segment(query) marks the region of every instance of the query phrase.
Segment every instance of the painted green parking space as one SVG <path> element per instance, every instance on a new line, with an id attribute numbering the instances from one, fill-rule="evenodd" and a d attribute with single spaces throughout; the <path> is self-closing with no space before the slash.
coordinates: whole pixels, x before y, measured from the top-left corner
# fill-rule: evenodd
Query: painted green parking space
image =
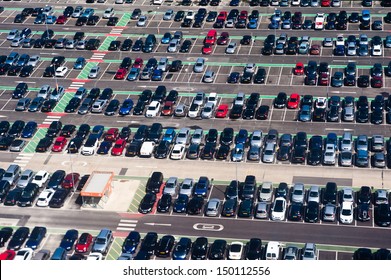
<path id="1" fill-rule="evenodd" d="M 106 256 L 106 260 L 115 260 L 121 255 L 122 249 L 122 245 L 125 239 L 125 238 L 120 237 L 116 237 L 113 242 L 111 246 L 109 251 Z"/>
<path id="2" fill-rule="evenodd" d="M 111 42 L 117 39 L 119 37 L 112 36 L 108 36 L 110 37 L 106 37 L 105 39 L 98 49 L 100 51 L 104 51 L 108 50 L 108 48 Z"/>
<path id="3" fill-rule="evenodd" d="M 99 64 L 96 62 L 88 62 L 84 67 L 83 69 L 77 77 L 77 79 L 87 79 L 88 77 L 89 71 L 90 73 L 91 68 Z"/>
<path id="4" fill-rule="evenodd" d="M 74 95 L 74 93 L 65 93 L 53 110 L 53 112 L 64 112 L 65 108 L 70 100 L 71 100 Z"/>
<path id="5" fill-rule="evenodd" d="M 48 129 L 46 128 L 39 128 L 33 137 L 25 147 L 22 152 L 25 153 L 35 153 L 35 150 L 40 140 L 45 137 L 46 134 Z"/>
<path id="6" fill-rule="evenodd" d="M 120 19 L 117 24 L 116 26 L 121 27 L 126 26 L 130 19 L 131 15 L 130 13 L 125 13 Z"/>
<path id="7" fill-rule="evenodd" d="M 139 186 L 136 192 L 135 193 L 131 203 L 128 209 L 128 212 L 138 213 L 138 206 L 143 198 L 145 194 L 145 185 L 146 181 L 142 181 L 139 185 Z"/>

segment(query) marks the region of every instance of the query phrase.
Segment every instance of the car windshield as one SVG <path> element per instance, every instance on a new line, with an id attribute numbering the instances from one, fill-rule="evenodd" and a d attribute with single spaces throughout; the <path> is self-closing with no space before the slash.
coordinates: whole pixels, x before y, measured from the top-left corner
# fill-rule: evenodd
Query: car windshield
<path id="1" fill-rule="evenodd" d="M 349 209 L 342 209 L 342 215 L 351 215 L 351 210 Z"/>
<path id="2" fill-rule="evenodd" d="M 231 252 L 232 252 L 236 253 L 241 251 L 242 246 L 238 244 L 231 245 L 231 249 L 230 247 Z"/>
<path id="3" fill-rule="evenodd" d="M 106 239 L 104 238 L 97 238 L 96 241 L 97 244 L 105 244 L 106 243 Z"/>
<path id="4" fill-rule="evenodd" d="M 305 251 L 304 253 L 304 257 L 309 258 L 313 258 L 314 256 L 313 252 L 309 251 Z"/>

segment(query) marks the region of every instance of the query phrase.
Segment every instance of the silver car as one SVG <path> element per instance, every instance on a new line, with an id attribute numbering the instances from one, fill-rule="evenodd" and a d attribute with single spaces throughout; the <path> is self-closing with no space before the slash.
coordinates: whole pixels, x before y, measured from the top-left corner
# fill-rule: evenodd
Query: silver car
<path id="1" fill-rule="evenodd" d="M 205 63 L 205 59 L 203 58 L 197 58 L 197 59 L 193 67 L 193 71 L 196 73 L 200 73 L 204 71 Z"/>
<path id="2" fill-rule="evenodd" d="M 247 159 L 253 161 L 258 161 L 260 160 L 261 154 L 260 147 L 256 146 L 250 146 L 250 148 L 247 154 Z"/>
<path id="3" fill-rule="evenodd" d="M 205 215 L 208 216 L 216 216 L 218 215 L 220 211 L 219 210 L 221 202 L 220 199 L 214 198 L 213 198 L 209 200 L 205 208 Z"/>
<path id="4" fill-rule="evenodd" d="M 215 72 L 210 70 L 206 71 L 203 77 L 203 82 L 206 83 L 213 83 L 213 82 L 215 78 Z"/>
<path id="5" fill-rule="evenodd" d="M 174 112 L 174 116 L 178 117 L 182 117 L 186 116 L 186 105 L 181 103 L 177 105 Z"/>
<path id="6" fill-rule="evenodd" d="M 75 18 L 76 18 L 80 17 L 84 10 L 82 6 L 76 6 L 76 9 L 75 7 L 73 14 L 72 12 L 72 17 Z"/>
<path id="7" fill-rule="evenodd" d="M 166 11 L 163 17 L 163 20 L 171 20 L 174 14 L 174 11 L 171 9 L 170 9 Z"/>
<path id="8" fill-rule="evenodd" d="M 147 16 L 143 15 L 141 15 L 138 20 L 137 23 L 137 25 L 138 27 L 142 27 L 146 26 L 147 22 Z"/>
<path id="9" fill-rule="evenodd" d="M 275 144 L 273 143 L 267 143 L 265 149 L 263 151 L 262 162 L 267 163 L 273 163 L 275 159 Z"/>
<path id="10" fill-rule="evenodd" d="M 201 144 L 203 137 L 203 129 L 196 129 L 193 134 L 191 140 L 191 144 Z"/>
<path id="11" fill-rule="evenodd" d="M 354 193 L 352 188 L 350 187 L 345 187 L 344 189 L 343 187 L 342 194 L 342 202 L 354 202 Z"/>
<path id="12" fill-rule="evenodd" d="M 163 193 L 164 194 L 171 194 L 169 195 L 174 196 L 176 194 L 178 185 L 178 178 L 176 177 L 170 177 L 167 181 L 164 188 Z"/>
<path id="13" fill-rule="evenodd" d="M 25 140 L 19 139 L 15 139 L 11 144 L 9 149 L 10 149 L 11 152 L 21 152 L 25 146 L 27 142 Z"/>
<path id="14" fill-rule="evenodd" d="M 34 56 L 30 56 L 30 58 L 26 65 L 30 65 L 34 67 L 38 66 L 37 65 L 40 61 L 40 56 L 38 55 L 32 55 Z"/>
<path id="15" fill-rule="evenodd" d="M 269 211 L 268 210 L 268 206 L 267 202 L 260 202 L 256 205 L 255 212 L 255 218 L 262 219 L 267 219 Z"/>
<path id="16" fill-rule="evenodd" d="M 96 65 L 97 66 L 94 66 L 91 68 L 89 73 L 88 76 L 89 79 L 93 79 L 97 78 L 98 75 L 100 71 L 100 67 Z"/>
<path id="17" fill-rule="evenodd" d="M 339 153 L 339 164 L 342 166 L 351 166 L 353 161 L 353 155 L 351 151 L 343 151 Z"/>
<path id="18" fill-rule="evenodd" d="M 269 202 L 272 200 L 273 194 L 273 186 L 272 182 L 263 182 L 259 190 L 258 196 L 258 200 L 261 202 Z"/>
<path id="19" fill-rule="evenodd" d="M 24 188 L 32 181 L 34 176 L 34 172 L 32 170 L 28 169 L 24 171 L 23 171 L 16 185 L 19 188 Z"/>
<path id="20" fill-rule="evenodd" d="M 342 120 L 346 122 L 350 122 L 354 121 L 355 113 L 354 108 L 352 107 L 347 107 L 343 108 L 341 115 Z"/>
<path id="21" fill-rule="evenodd" d="M 177 52 L 178 50 L 179 44 L 180 46 L 180 41 L 177 39 L 172 39 L 169 43 L 168 48 L 167 46 L 167 51 L 170 52 Z"/>
<path id="22" fill-rule="evenodd" d="M 234 100 L 234 105 L 240 105 L 244 106 L 245 98 L 245 93 L 241 92 L 239 92 L 236 96 Z"/>
<path id="23" fill-rule="evenodd" d="M 75 40 L 71 40 L 71 39 L 67 41 L 65 45 L 65 48 L 68 49 L 74 49 L 77 42 Z"/>
<path id="24" fill-rule="evenodd" d="M 236 42 L 230 42 L 226 48 L 225 53 L 228 54 L 234 54 L 236 50 L 237 46 Z"/>
<path id="25" fill-rule="evenodd" d="M 184 194 L 189 196 L 190 197 L 192 195 L 194 186 L 194 179 L 190 178 L 185 178 L 187 179 L 184 179 L 180 186 L 179 193 L 180 194 Z"/>
<path id="26" fill-rule="evenodd" d="M 285 248 L 285 252 L 284 255 L 283 260 L 298 260 L 299 252 L 299 248 L 295 246 L 288 246 Z"/>
<path id="27" fill-rule="evenodd" d="M 59 101 L 63 95 L 64 95 L 65 91 L 64 87 L 60 86 L 57 87 L 59 88 L 55 88 L 51 93 L 49 97 L 50 100 L 54 100 Z"/>
<path id="28" fill-rule="evenodd" d="M 182 128 L 177 135 L 176 139 L 175 144 L 180 144 L 187 145 L 189 143 L 190 133 L 190 128 Z"/>
<path id="29" fill-rule="evenodd" d="M 359 135 L 356 140 L 356 151 L 362 150 L 367 151 L 368 151 L 368 137 L 365 135 Z"/>
<path id="30" fill-rule="evenodd" d="M 255 130 L 252 134 L 250 138 L 250 144 L 251 146 L 262 147 L 263 141 L 263 134 L 261 130 Z"/>
<path id="31" fill-rule="evenodd" d="M 305 192 L 304 185 L 303 183 L 295 183 L 292 189 L 291 201 L 293 202 L 300 203 L 304 203 Z"/>
<path id="32" fill-rule="evenodd" d="M 206 96 L 205 98 L 205 93 L 203 92 L 198 92 L 194 98 L 192 102 L 192 103 L 197 105 L 199 106 L 203 106 L 205 102 Z"/>
<path id="33" fill-rule="evenodd" d="M 317 252 L 316 245 L 313 243 L 306 243 L 303 249 L 302 250 L 302 260 L 317 260 Z"/>
<path id="34" fill-rule="evenodd" d="M 333 204 L 329 203 L 325 205 L 323 211 L 323 221 L 328 221 L 333 222 L 335 221 L 336 213 L 336 206 Z"/>
<path id="35" fill-rule="evenodd" d="M 212 102 L 207 102 L 205 106 L 203 108 L 201 112 L 201 117 L 204 119 L 208 119 L 212 117 L 213 116 L 214 108 L 214 103 Z"/>
<path id="36" fill-rule="evenodd" d="M 7 36 L 7 40 L 12 40 L 18 36 L 19 36 L 19 30 L 15 29 L 14 29 L 10 31 Z"/>
<path id="37" fill-rule="evenodd" d="M 299 54 L 308 54 L 309 48 L 309 44 L 306 42 L 302 42 L 299 46 L 298 50 Z"/>
<path id="38" fill-rule="evenodd" d="M 76 47 L 76 49 L 80 50 L 84 50 L 85 49 L 86 41 L 84 40 L 79 40 L 81 41 L 77 42 Z"/>
<path id="39" fill-rule="evenodd" d="M 51 90 L 51 86 L 49 85 L 43 85 L 39 91 L 37 95 L 37 97 L 41 97 L 45 99 L 50 95 Z"/>
<path id="40" fill-rule="evenodd" d="M 329 37 L 325 38 L 324 37 L 323 43 L 323 47 L 333 47 L 333 39 Z"/>
<path id="41" fill-rule="evenodd" d="M 311 186 L 308 192 L 308 197 L 307 199 L 308 203 L 312 201 L 315 202 L 319 203 L 320 201 L 320 190 L 319 186 Z"/>

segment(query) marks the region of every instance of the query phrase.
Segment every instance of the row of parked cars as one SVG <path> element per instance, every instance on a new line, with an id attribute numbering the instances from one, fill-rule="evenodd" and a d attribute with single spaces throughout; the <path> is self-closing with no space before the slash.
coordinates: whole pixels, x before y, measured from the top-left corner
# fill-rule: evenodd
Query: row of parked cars
<path id="1" fill-rule="evenodd" d="M 0 201 L 6 206 L 10 206 L 17 205 L 21 207 L 30 207 L 34 205 L 41 207 L 59 208 L 63 206 L 66 200 L 70 195 L 72 190 L 81 190 L 89 177 L 88 175 L 82 177 L 78 172 L 66 174 L 65 170 L 58 170 L 51 174 L 45 170 L 41 170 L 36 173 L 29 169 L 22 170 L 20 166 L 16 164 L 12 164 L 5 170 L 0 168 Z"/>
<path id="2" fill-rule="evenodd" d="M 27 227 L 21 227 L 15 230 L 9 227 L 4 227 L 0 230 L 1 242 L 0 247 L 7 245 L 7 250 L 0 254 L 0 259 L 3 260 L 78 260 L 86 259 L 91 260 L 102 260 L 107 253 L 114 238 L 111 230 L 106 228 L 102 229 L 98 235 L 94 237 L 89 233 L 85 232 L 79 235 L 79 231 L 75 229 L 68 230 L 64 235 L 58 247 L 54 250 L 53 254 L 50 250 L 40 248 L 42 245 L 47 233 L 47 227 L 37 226 L 31 230 Z M 68 252 L 74 252 L 74 254 L 68 258 Z"/>

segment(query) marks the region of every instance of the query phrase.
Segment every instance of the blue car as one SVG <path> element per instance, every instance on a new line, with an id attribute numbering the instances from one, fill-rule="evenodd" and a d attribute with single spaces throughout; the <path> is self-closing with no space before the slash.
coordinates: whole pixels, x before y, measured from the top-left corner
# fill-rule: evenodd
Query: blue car
<path id="1" fill-rule="evenodd" d="M 179 194 L 179 195 L 173 206 L 173 211 L 179 213 L 185 213 L 187 209 L 187 205 L 189 201 L 189 199 L 188 195 L 184 194 Z"/>
<path id="2" fill-rule="evenodd" d="M 239 2 L 241 1 L 238 0 L 231 0 L 229 4 L 229 6 L 239 6 Z"/>
<path id="3" fill-rule="evenodd" d="M 137 80 L 140 73 L 140 68 L 133 68 L 135 67 L 131 68 L 131 69 L 127 77 L 127 80 L 132 81 Z"/>
<path id="4" fill-rule="evenodd" d="M 52 15 L 51 15 L 47 17 L 46 20 L 46 24 L 54 24 L 56 22 L 57 18 L 56 16 Z"/>
<path id="5" fill-rule="evenodd" d="M 237 135 L 236 136 L 235 140 L 235 144 L 246 144 L 248 139 L 248 131 L 245 129 L 240 129 Z"/>
<path id="6" fill-rule="evenodd" d="M 44 14 L 40 14 L 35 18 L 34 23 L 35 24 L 42 24 L 44 23 L 46 19 L 46 15 Z"/>
<path id="7" fill-rule="evenodd" d="M 209 189 L 210 187 L 210 182 L 208 178 L 203 176 L 201 176 L 198 181 L 195 185 L 194 190 L 194 196 L 199 196 L 206 197 Z"/>
<path id="8" fill-rule="evenodd" d="M 279 22 L 276 20 L 272 20 L 268 27 L 270 29 L 279 29 Z"/>
<path id="9" fill-rule="evenodd" d="M 337 56 L 344 56 L 345 54 L 345 46 L 339 45 L 334 49 L 334 55 Z"/>
<path id="10" fill-rule="evenodd" d="M 103 141 L 100 145 L 97 151 L 97 154 L 101 154 L 105 155 L 108 154 L 108 153 L 112 146 L 113 142 L 111 141 Z"/>
<path id="11" fill-rule="evenodd" d="M 171 41 L 172 37 L 171 33 L 168 32 L 164 34 L 161 40 L 162 45 L 163 44 L 167 44 Z"/>
<path id="12" fill-rule="evenodd" d="M 123 243 L 122 248 L 122 253 L 132 254 L 135 253 L 135 252 L 137 248 L 140 243 L 141 237 L 139 232 L 135 231 L 131 231 L 126 238 Z"/>
<path id="13" fill-rule="evenodd" d="M 59 246 L 67 251 L 70 251 L 73 247 L 74 244 L 78 238 L 78 230 L 73 229 L 69 229 L 65 234 Z"/>
<path id="14" fill-rule="evenodd" d="M 119 115 L 128 115 L 133 107 L 134 105 L 134 103 L 132 99 L 125 99 L 119 110 Z"/>
<path id="15" fill-rule="evenodd" d="M 169 143 L 173 143 L 174 139 L 175 139 L 176 133 L 174 128 L 168 128 L 163 136 L 162 142 L 163 141 L 168 141 Z"/>
<path id="16" fill-rule="evenodd" d="M 192 243 L 191 239 L 186 237 L 182 237 L 176 245 L 173 251 L 172 256 L 174 260 L 185 260 L 191 248 Z"/>
<path id="17" fill-rule="evenodd" d="M 81 16 L 82 17 L 87 17 L 87 18 L 93 15 L 94 15 L 94 9 L 90 8 L 87 8 L 87 10 L 86 8 Z"/>
<path id="18" fill-rule="evenodd" d="M 161 81 L 163 77 L 163 70 L 159 69 L 155 69 L 152 74 L 151 79 L 153 81 Z"/>
<path id="19" fill-rule="evenodd" d="M 24 138 L 31 138 L 37 130 L 38 125 L 37 124 L 37 123 L 33 121 L 29 121 L 24 128 L 21 134 L 21 137 Z"/>
<path id="20" fill-rule="evenodd" d="M 257 19 L 250 19 L 250 20 L 247 25 L 247 28 L 250 29 L 256 29 L 258 24 L 258 23 Z"/>
<path id="21" fill-rule="evenodd" d="M 74 67 L 72 68 L 77 69 L 83 69 L 86 64 L 86 61 L 84 57 L 78 57 L 75 62 L 74 65 Z"/>
<path id="22" fill-rule="evenodd" d="M 331 80 L 331 86 L 334 87 L 341 87 L 343 84 L 344 79 L 343 78 L 343 72 L 338 71 L 336 72 L 335 72 Z"/>
<path id="23" fill-rule="evenodd" d="M 311 106 L 309 105 L 303 105 L 301 110 L 300 110 L 298 119 L 303 122 L 307 122 L 311 120 Z"/>
<path id="24" fill-rule="evenodd" d="M 25 246 L 34 250 L 39 247 L 46 234 L 47 230 L 45 227 L 36 226 L 32 231 L 27 241 Z"/>
<path id="25" fill-rule="evenodd" d="M 95 135 L 93 136 L 96 137 L 99 139 L 101 138 L 104 132 L 104 126 L 102 125 L 96 125 L 95 127 L 94 125 L 93 131 L 92 129 L 91 135 Z"/>

